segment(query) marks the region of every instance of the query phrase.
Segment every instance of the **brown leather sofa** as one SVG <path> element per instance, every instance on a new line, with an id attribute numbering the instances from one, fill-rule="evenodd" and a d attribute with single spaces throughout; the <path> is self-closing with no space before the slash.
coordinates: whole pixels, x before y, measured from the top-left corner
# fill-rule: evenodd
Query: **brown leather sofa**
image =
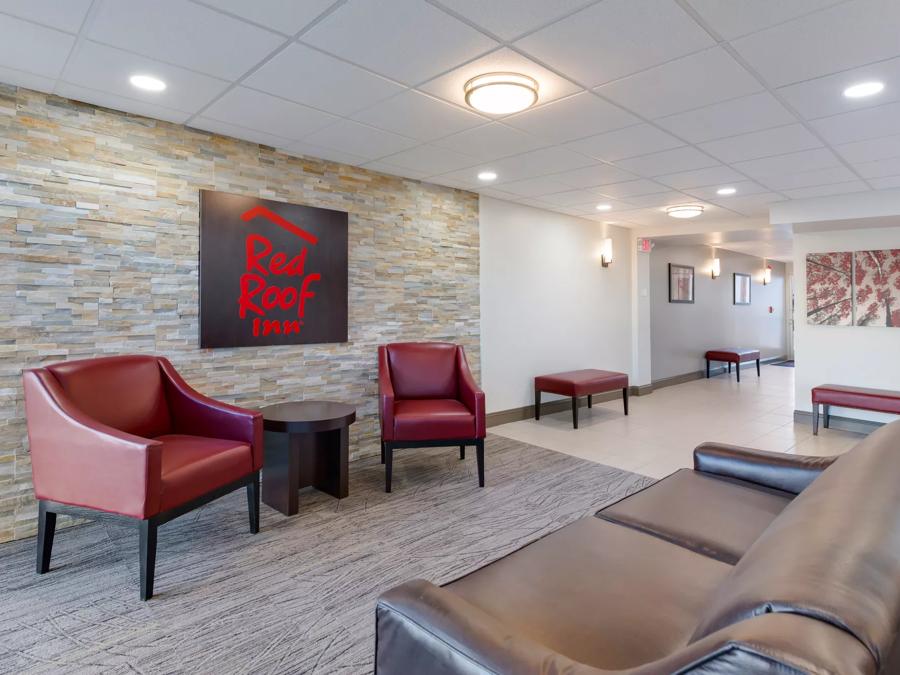
<path id="1" fill-rule="evenodd" d="M 377 604 L 377 674 L 426 673 L 436 675 L 484 673 L 594 675 L 610 673 L 653 675 L 676 673 L 739 675 L 809 673 L 851 675 L 900 672 L 900 425 L 898 421 L 880 429 L 838 458 L 810 458 L 706 443 L 695 450 L 693 470 L 683 469 L 641 491 L 441 588 L 419 579 L 385 592 Z"/>

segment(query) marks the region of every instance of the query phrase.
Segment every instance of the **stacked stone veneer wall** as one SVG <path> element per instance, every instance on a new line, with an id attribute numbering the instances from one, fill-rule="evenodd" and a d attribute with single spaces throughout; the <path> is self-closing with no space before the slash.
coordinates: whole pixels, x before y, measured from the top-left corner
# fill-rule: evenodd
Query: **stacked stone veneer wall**
<path id="1" fill-rule="evenodd" d="M 168 356 L 194 387 L 213 397 L 248 407 L 295 399 L 333 399 L 358 405 L 358 420 L 351 430 L 351 452 L 357 455 L 378 451 L 376 345 L 397 340 L 454 340 L 464 345 L 477 378 L 479 371 L 479 240 L 477 195 L 322 160 L 289 156 L 267 147 L 0 84 L 0 306 L 3 327 L 0 342 L 0 541 L 34 534 L 35 516 L 21 382 L 22 369 L 61 360 L 127 353 L 153 353 Z M 198 348 L 198 206 L 201 187 L 347 211 L 349 215 L 349 339 L 348 343 L 210 350 Z"/>

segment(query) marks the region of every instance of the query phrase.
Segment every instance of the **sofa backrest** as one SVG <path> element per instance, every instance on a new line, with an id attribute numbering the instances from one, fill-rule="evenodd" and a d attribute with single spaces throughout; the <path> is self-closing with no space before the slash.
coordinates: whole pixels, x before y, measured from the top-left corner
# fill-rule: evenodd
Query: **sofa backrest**
<path id="1" fill-rule="evenodd" d="M 443 342 L 429 342 L 427 343 L 394 343 L 387 346 L 388 359 L 395 396 L 399 399 L 456 399 L 458 395 L 458 378 L 457 355 L 458 348 L 455 344 Z"/>
<path id="2" fill-rule="evenodd" d="M 45 367 L 58 381 L 68 397 L 80 410 L 92 418 L 115 429 L 147 438 L 165 434 L 171 430 L 171 419 L 166 398 L 162 372 L 157 358 L 153 356 L 130 355 L 71 361 Z"/>
<path id="3" fill-rule="evenodd" d="M 884 663 L 900 624 L 900 421 L 877 430 L 834 463 L 783 510 L 744 555 L 718 589 L 707 607 L 691 641 L 696 641 L 720 629 L 762 613 L 783 612 L 809 616 L 844 629 L 864 643 L 879 665 Z"/>

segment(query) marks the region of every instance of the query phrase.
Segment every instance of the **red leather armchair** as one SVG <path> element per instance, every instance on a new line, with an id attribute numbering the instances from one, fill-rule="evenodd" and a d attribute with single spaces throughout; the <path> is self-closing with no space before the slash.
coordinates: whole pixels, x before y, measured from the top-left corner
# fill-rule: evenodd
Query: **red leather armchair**
<path id="1" fill-rule="evenodd" d="M 473 378 L 462 347 L 451 343 L 435 342 L 431 343 L 397 343 L 379 347 L 379 409 L 382 437 L 382 461 L 386 468 L 386 492 L 391 492 L 393 450 L 399 448 L 459 446 L 461 459 L 465 459 L 465 449 L 468 444 L 476 447 L 479 487 L 484 485 L 485 397 Z"/>
<path id="2" fill-rule="evenodd" d="M 259 474 L 263 459 L 262 414 L 222 403 L 199 394 L 184 381 L 166 358 L 151 356 L 120 356 L 67 362 L 25 371 L 23 378 L 34 487 L 39 506 L 37 573 L 48 572 L 58 512 L 93 518 L 101 515 L 132 522 L 140 532 L 140 594 L 143 601 L 153 596 L 157 530 L 160 525 L 246 485 L 252 534 L 259 531 Z"/>

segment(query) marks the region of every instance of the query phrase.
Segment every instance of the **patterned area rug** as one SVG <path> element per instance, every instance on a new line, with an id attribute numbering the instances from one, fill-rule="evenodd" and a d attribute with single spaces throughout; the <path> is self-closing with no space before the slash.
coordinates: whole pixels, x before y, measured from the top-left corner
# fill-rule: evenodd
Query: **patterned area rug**
<path id="1" fill-rule="evenodd" d="M 137 532 L 103 520 L 57 531 L 50 574 L 34 575 L 34 540 L 16 541 L 0 547 L 0 673 L 371 673 L 374 653 L 374 604 L 379 593 L 408 579 L 423 578 L 439 583 L 450 581 L 654 481 L 650 478 L 495 436 L 487 437 L 487 488 L 478 489 L 473 450 L 465 462 L 457 460 L 457 449 L 406 450 L 395 454 L 394 493 L 383 493 L 383 469 L 376 457 L 351 463 L 351 497 L 340 501 L 312 490 L 302 492 L 300 514 L 290 519 L 262 505 L 260 534 L 249 535 L 244 492 L 235 493 L 164 526 L 160 530 L 155 597 L 145 604 L 138 600 Z"/>

